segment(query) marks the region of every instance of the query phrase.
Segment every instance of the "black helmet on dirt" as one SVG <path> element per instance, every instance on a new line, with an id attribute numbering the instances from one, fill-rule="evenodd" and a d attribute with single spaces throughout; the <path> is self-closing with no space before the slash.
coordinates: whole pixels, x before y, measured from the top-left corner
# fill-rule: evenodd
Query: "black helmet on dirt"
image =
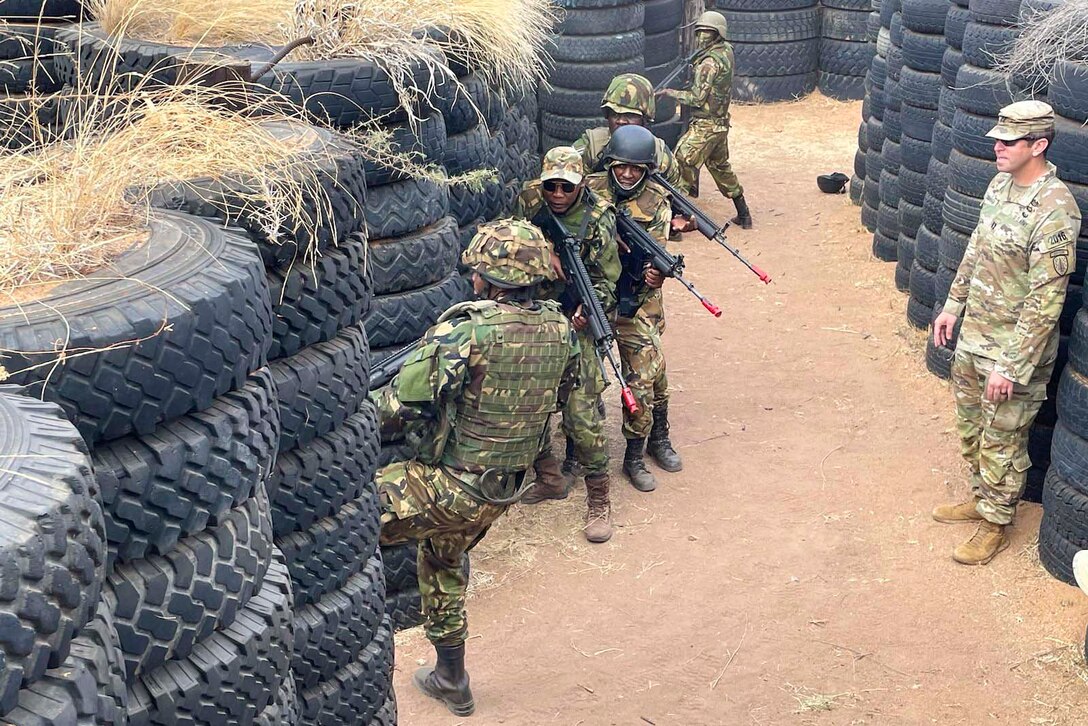
<path id="1" fill-rule="evenodd" d="M 610 168 L 614 163 L 620 163 L 644 166 L 650 171 L 654 170 L 657 155 L 656 138 L 651 131 L 642 126 L 632 125 L 625 125 L 617 129 L 612 135 L 603 155 L 603 160 L 606 166 Z"/>
<path id="2" fill-rule="evenodd" d="M 837 194 L 843 192 L 846 184 L 849 180 L 848 176 L 840 172 L 834 172 L 836 173 L 821 175 L 817 177 L 817 185 L 822 192 L 829 194 Z"/>

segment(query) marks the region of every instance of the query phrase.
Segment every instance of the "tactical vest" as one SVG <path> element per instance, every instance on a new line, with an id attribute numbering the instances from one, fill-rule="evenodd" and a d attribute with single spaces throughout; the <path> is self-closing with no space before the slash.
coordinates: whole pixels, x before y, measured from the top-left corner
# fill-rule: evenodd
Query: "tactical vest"
<path id="1" fill-rule="evenodd" d="M 531 465 L 540 449 L 542 435 L 549 416 L 557 407 L 558 389 L 571 352 L 569 325 L 554 303 L 537 303 L 540 307 L 532 310 L 483 301 L 456 305 L 444 314 L 440 320 L 467 315 L 475 326 L 473 358 L 480 361 L 471 370 L 473 378 L 465 387 L 450 424 L 451 431 L 441 459 L 444 465 L 480 474 L 489 469 L 511 472 L 523 471 Z"/>
<path id="2" fill-rule="evenodd" d="M 703 60 L 709 57 L 715 60 L 719 67 L 718 73 L 713 80 L 706 103 L 700 108 L 693 109 L 692 113 L 693 117 L 728 122 L 734 70 L 734 52 L 731 44 L 723 42 L 714 45 L 702 52 L 693 61 L 693 66 L 697 65 Z"/>

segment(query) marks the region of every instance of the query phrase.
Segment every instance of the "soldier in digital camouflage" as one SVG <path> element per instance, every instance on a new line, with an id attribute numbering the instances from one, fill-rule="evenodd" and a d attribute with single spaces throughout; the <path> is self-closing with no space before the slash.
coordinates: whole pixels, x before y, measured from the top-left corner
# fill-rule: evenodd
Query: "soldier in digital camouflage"
<path id="1" fill-rule="evenodd" d="M 997 125 L 987 135 L 994 138 L 998 172 L 985 193 L 979 223 L 971 238 L 942 312 L 934 322 L 934 342 L 939 346 L 950 342 L 956 323 L 962 319 L 952 370 L 961 451 L 971 470 L 972 498 L 964 503 L 940 506 L 932 513 L 937 522 L 977 522 L 975 534 L 953 550 L 953 560 L 966 564 L 986 564 L 1009 544 L 1005 528 L 1012 522 L 1031 462 L 1027 450 L 1028 431 L 1046 396 L 1046 386 L 1054 370 L 1059 338 L 1057 325 L 1076 258 L 1076 243 L 1082 218 L 1075 200 L 1045 155 L 1054 134 L 1054 115 L 1050 105 L 1037 101 L 1022 101 L 1002 108 Z"/>
<path id="2" fill-rule="evenodd" d="M 626 441 L 623 471 L 634 487 L 643 493 L 656 489 L 656 479 L 645 464 L 644 452 L 648 452 L 663 470 L 671 472 L 681 471 L 682 463 L 670 440 L 668 414 L 669 392 L 661 336 L 666 328 L 661 288 L 665 277 L 651 266 L 633 270 L 630 257 L 621 252 L 622 270 L 616 334 L 624 375 L 638 403 L 638 413 L 633 415 L 624 409 L 623 433 Z M 627 212 L 663 246 L 667 245 L 672 217 L 670 197 L 648 178 L 655 165 L 655 138 L 646 128 L 628 126 L 615 131 L 604 155 L 607 171 L 587 176 L 586 184 L 593 193 Z"/>
<path id="3" fill-rule="evenodd" d="M 694 74 L 690 90 L 662 89 L 657 94 L 675 97 L 680 104 L 692 107 L 692 117 L 689 127 L 676 145 L 676 157 L 680 171 L 680 187 L 688 196 L 697 197 L 699 169 L 705 165 L 723 195 L 733 200 L 738 214 L 731 221 L 744 229 L 752 228 L 752 220 L 742 187 L 729 161 L 728 137 L 730 128 L 730 105 L 734 67 L 734 51 L 727 39 L 727 22 L 721 13 L 709 11 L 702 14 L 694 26 L 699 51 L 692 60 Z"/>
<path id="4" fill-rule="evenodd" d="M 588 321 L 580 308 L 567 310 L 580 341 L 579 387 L 571 393 L 563 410 L 563 430 L 573 445 L 573 458 L 567 458 L 560 469 L 549 436 L 545 435 L 544 445 L 534 464 L 537 481 L 522 500 L 522 504 L 535 504 L 545 500 L 566 499 L 572 483 L 574 463 L 580 464 L 584 473 L 587 493 L 586 539 L 597 544 L 611 538 L 609 459 L 601 405 L 601 395 L 605 386 L 592 341 L 586 328 Z M 585 193 L 582 157 L 573 147 L 556 147 L 545 154 L 540 179 L 527 181 L 515 204 L 513 217 L 531 221 L 539 214 L 552 212 L 565 227 L 582 240 L 581 255 L 595 291 L 606 314 L 613 315 L 616 305 L 616 286 L 621 271 L 615 224 L 615 208 L 602 200 L 591 202 Z M 564 285 L 549 285 L 549 297 L 563 301 Z"/>
<path id="5" fill-rule="evenodd" d="M 402 434 L 416 449 L 413 459 L 383 467 L 376 476 L 381 505 L 381 542 L 388 545 L 417 539 L 419 586 L 427 635 L 437 650 L 437 666 L 418 670 L 413 681 L 425 694 L 442 701 L 455 715 L 468 716 L 475 708 L 464 663 L 467 628 L 465 612 L 466 575 L 462 568 L 463 555 L 482 538 L 491 524 L 524 493 L 523 476 L 538 452 L 548 418 L 561 405 L 576 381 L 580 347 L 557 303 L 535 300 L 538 284 L 557 279 L 551 264 L 551 246 L 536 227 L 521 221 L 505 220 L 482 225 L 461 258 L 473 272 L 473 287 L 480 300 L 453 305 L 423 337 L 391 384 L 370 394 L 378 409 L 383 436 Z"/>

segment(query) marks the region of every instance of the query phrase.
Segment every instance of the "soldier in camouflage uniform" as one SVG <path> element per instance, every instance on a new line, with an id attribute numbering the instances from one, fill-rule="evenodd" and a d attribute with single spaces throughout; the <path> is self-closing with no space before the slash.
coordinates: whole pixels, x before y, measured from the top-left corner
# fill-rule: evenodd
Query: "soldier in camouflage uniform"
<path id="1" fill-rule="evenodd" d="M 569 322 L 556 303 L 533 300 L 538 282 L 556 279 L 551 263 L 551 247 L 537 228 L 525 222 L 507 220 L 482 225 L 461 258 L 473 272 L 473 286 L 481 301 L 453 305 L 425 335 L 391 384 L 370 394 L 379 411 L 383 434 L 404 433 L 407 440 L 418 443 L 415 459 L 386 466 L 376 474 L 382 510 L 381 542 L 386 545 L 418 539 L 418 578 L 428 637 L 436 648 L 438 665 L 416 672 L 414 682 L 426 694 L 443 701 L 452 713 L 463 716 L 473 713 L 474 704 L 464 666 L 466 576 L 462 568 L 463 554 L 482 538 L 493 521 L 524 492 L 522 477 L 536 456 L 547 421 L 575 382 L 580 351 Z"/>
<path id="2" fill-rule="evenodd" d="M 624 265 L 620 288 L 624 292 L 619 303 L 616 333 L 624 375 L 636 398 L 639 409 L 635 416 L 624 410 L 623 431 L 626 441 L 623 470 L 634 488 L 648 493 L 656 488 L 656 479 L 645 465 L 644 451 L 649 453 L 662 469 L 671 472 L 681 471 L 682 463 L 669 438 L 668 404 L 669 396 L 665 361 L 661 343 L 665 322 L 661 291 L 664 277 L 654 268 L 630 269 L 629 258 L 621 254 Z M 663 246 L 667 244 L 672 216 L 670 199 L 666 193 L 647 178 L 654 167 L 654 137 L 646 128 L 627 126 L 615 131 L 604 155 L 607 171 L 586 177 L 586 184 L 594 194 L 625 210 Z"/>
<path id="3" fill-rule="evenodd" d="M 587 172 L 599 172 L 604 170 L 603 155 L 612 135 L 618 127 L 631 124 L 646 127 L 653 121 L 656 114 L 656 103 L 651 82 L 643 76 L 632 73 L 626 73 L 617 76 L 611 81 L 603 96 L 601 107 L 607 126 L 587 130 L 573 145 L 581 153 L 584 167 Z M 655 137 L 656 153 L 656 167 L 671 183 L 680 184 L 680 169 L 672 152 L 662 139 Z"/>
<path id="4" fill-rule="evenodd" d="M 962 453 L 972 472 L 972 499 L 961 504 L 940 506 L 932 514 L 938 522 L 977 522 L 976 533 L 952 552 L 957 563 L 986 564 L 1009 544 L 1004 529 L 1012 522 L 1031 462 L 1027 450 L 1028 431 L 1046 396 L 1046 388 L 1054 368 L 1058 345 L 1058 323 L 1076 256 L 1075 249 L 1081 218 L 1076 202 L 1044 155 L 1054 134 L 1053 109 L 1039 101 L 1024 101 L 1002 108 L 997 125 L 987 135 L 994 138 L 998 172 L 984 196 L 979 223 L 972 235 L 943 310 L 934 323 L 934 340 L 939 346 L 950 341 L 957 321 L 963 317 L 951 373 Z"/>
<path id="5" fill-rule="evenodd" d="M 694 76 L 690 90 L 661 89 L 657 94 L 675 97 L 679 103 L 693 108 L 690 126 L 676 146 L 676 158 L 679 164 L 681 180 L 680 187 L 688 196 L 698 197 L 698 170 L 705 165 L 723 195 L 733 200 L 738 214 L 731 221 L 744 229 L 752 228 L 752 218 L 744 197 L 743 189 L 729 162 L 728 138 L 730 126 L 729 109 L 734 68 L 734 53 L 731 44 L 727 42 L 727 26 L 725 17 L 717 11 L 704 12 L 695 25 L 695 33 L 699 51 L 692 61 Z"/>
<path id="6" fill-rule="evenodd" d="M 615 208 L 602 200 L 592 204 L 584 192 L 582 157 L 573 147 L 556 147 L 545 154 L 540 180 L 527 181 L 515 204 L 513 217 L 531 221 L 550 210 L 568 230 L 582 239 L 582 257 L 597 295 L 606 314 L 613 314 L 616 304 L 616 286 L 621 270 L 615 226 Z M 584 470 L 587 493 L 586 539 L 597 543 L 607 541 L 611 536 L 607 440 L 600 405 L 605 385 L 584 314 L 578 309 L 568 311 L 580 339 L 579 387 L 571 393 L 563 410 L 563 429 L 573 446 L 574 457 Z M 534 504 L 545 500 L 566 498 L 571 484 L 571 461 L 564 462 L 562 471 L 553 453 L 550 437 L 545 436 L 545 444 L 533 465 L 537 476 L 535 484 L 521 501 L 525 504 Z M 564 285 L 552 285 L 548 297 L 563 299 Z"/>

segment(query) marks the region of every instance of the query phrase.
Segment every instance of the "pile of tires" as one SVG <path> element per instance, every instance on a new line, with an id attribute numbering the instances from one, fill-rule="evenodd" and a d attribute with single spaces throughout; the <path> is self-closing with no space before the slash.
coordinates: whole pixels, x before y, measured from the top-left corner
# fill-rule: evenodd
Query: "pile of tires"
<path id="1" fill-rule="evenodd" d="M 868 0 L 822 0 L 821 36 L 819 50 L 819 66 L 818 89 L 826 96 L 844 101 L 864 99 L 866 93 L 865 80 L 876 51 L 875 45 L 880 27 L 879 12 L 873 12 L 874 8 L 879 9 L 879 0 L 875 6 Z"/>
<path id="2" fill-rule="evenodd" d="M 685 8 L 683 0 L 645 0 L 643 29 L 645 36 L 645 69 L 643 74 L 656 86 L 683 60 L 683 39 L 682 34 Z M 651 128 L 655 135 L 664 140 L 670 148 L 674 147 L 685 129 L 685 123 L 681 115 L 682 110 L 674 99 L 663 97 L 657 99 L 656 118 Z"/>
<path id="3" fill-rule="evenodd" d="M 861 222 L 868 231 L 875 233 L 879 228 L 880 176 L 883 169 L 883 147 L 885 140 L 884 121 L 887 94 L 886 90 L 888 62 L 888 53 L 891 47 L 890 34 L 891 13 L 898 6 L 899 0 L 881 0 L 878 17 L 879 27 L 875 44 L 875 53 L 870 65 L 867 82 L 867 91 L 862 107 L 863 120 L 859 132 L 859 150 L 855 157 L 855 174 L 863 183 L 852 181 L 851 187 L 861 186 Z M 863 167 L 859 157 L 860 153 L 864 155 Z"/>
<path id="4" fill-rule="evenodd" d="M 653 5 L 651 30 L 668 27 L 669 14 L 679 10 L 682 19 L 682 0 L 647 1 L 641 0 L 557 0 L 557 4 L 563 11 L 549 50 L 553 61 L 548 80 L 549 85 L 542 88 L 539 96 L 541 140 L 543 150 L 572 143 L 587 130 L 601 125 L 600 99 L 612 78 L 621 73 L 643 73 L 646 69 L 646 32 L 643 27 L 647 17 L 648 6 Z M 672 54 L 672 46 L 665 43 L 663 48 L 654 48 L 653 60 Z"/>
<path id="5" fill-rule="evenodd" d="M 896 262 L 898 255 L 900 225 L 899 220 L 899 174 L 901 166 L 902 116 L 902 97 L 900 82 L 903 65 L 902 41 L 903 33 L 901 6 L 900 0 L 884 0 L 881 7 L 881 22 L 889 28 L 889 44 L 887 52 L 883 118 L 881 126 L 884 138 L 880 153 L 878 180 L 874 194 L 878 202 L 877 224 L 873 239 L 872 253 L 879 260 Z"/>
<path id="6" fill-rule="evenodd" d="M 64 85 L 57 67 L 57 59 L 67 46 L 57 40 L 57 32 L 82 16 L 82 5 L 74 0 L 50 0 L 46 3 L 23 0 L 11 0 L 0 4 L 0 130 L 0 148 L 19 149 L 40 141 L 42 133 L 51 134 L 60 129 L 59 105 L 51 96 Z"/>
<path id="7" fill-rule="evenodd" d="M 923 223 L 923 210 L 927 189 L 933 134 L 942 88 L 941 68 L 946 46 L 944 35 L 945 20 L 950 4 L 949 0 L 901 0 L 903 66 L 898 83 L 901 104 L 899 118 L 901 131 L 900 146 L 901 165 L 898 176 L 899 203 L 898 210 L 899 234 L 895 280 L 898 290 L 909 292 L 908 318 L 927 322 L 934 303 L 934 274 L 924 265 L 916 261 L 916 240 Z"/>
<path id="8" fill-rule="evenodd" d="M 821 39 L 820 10 L 816 0 L 715 0 L 714 7 L 727 18 L 728 38 L 733 47 L 735 59 L 733 101 L 762 103 L 797 99 L 814 91 L 818 81 Z M 865 38 L 865 25 L 863 21 L 861 39 Z"/>

